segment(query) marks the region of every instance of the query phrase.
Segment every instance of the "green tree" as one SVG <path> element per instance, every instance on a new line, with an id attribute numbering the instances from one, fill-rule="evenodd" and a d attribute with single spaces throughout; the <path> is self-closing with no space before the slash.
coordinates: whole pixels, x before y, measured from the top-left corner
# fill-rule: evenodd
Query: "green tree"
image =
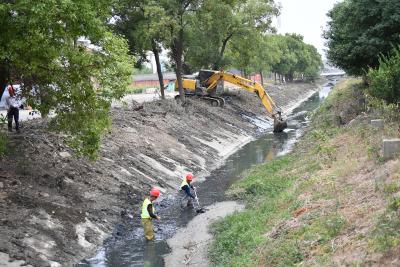
<path id="1" fill-rule="evenodd" d="M 297 63 L 297 57 L 294 50 L 290 50 L 289 40 L 290 38 L 287 34 L 286 36 L 280 35 L 275 35 L 273 38 L 276 43 L 278 48 L 280 52 L 280 57 L 276 64 L 272 66 L 272 68 L 273 72 L 278 73 L 280 77 L 280 81 L 283 81 L 283 77 L 288 75 L 292 72 L 294 67 Z M 290 41 L 293 43 L 294 41 L 295 40 Z"/>
<path id="2" fill-rule="evenodd" d="M 193 25 L 189 35 L 189 43 L 185 55 L 185 59 L 193 69 L 208 68 L 217 69 L 229 65 L 230 60 L 224 57 L 229 44 L 236 44 L 242 41 L 247 42 L 250 35 L 257 39 L 266 33 L 275 31 L 271 25 L 273 17 L 279 14 L 279 10 L 272 0 L 247 0 L 243 1 L 233 0 L 214 1 L 210 0 L 205 0 L 199 10 L 192 17 L 192 21 Z"/>
<path id="3" fill-rule="evenodd" d="M 368 67 L 376 68 L 379 64 L 379 55 L 387 56 L 391 52 L 393 45 L 400 44 L 400 1 L 396 0 L 346 0 L 335 5 L 334 7 L 328 14 L 331 20 L 328 24 L 327 30 L 324 33 L 324 37 L 327 41 L 328 50 L 327 57 L 331 62 L 351 75 L 365 75 Z"/>
<path id="4" fill-rule="evenodd" d="M 183 57 L 185 46 L 185 34 L 187 30 L 190 26 L 189 22 L 193 12 L 197 12 L 201 4 L 201 0 L 161 0 L 157 2 L 163 8 L 165 16 L 167 16 L 170 23 L 168 29 L 169 34 L 170 38 L 164 42 L 164 47 L 170 50 L 170 56 L 173 62 L 173 67 L 175 71 L 177 79 L 180 97 L 183 101 L 185 99 L 185 95 L 183 87 L 182 79 L 183 69 Z"/>
<path id="5" fill-rule="evenodd" d="M 71 136 L 71 141 L 77 152 L 94 157 L 99 148 L 102 134 L 110 124 L 109 111 L 111 100 L 122 96 L 131 79 L 132 63 L 133 59 L 127 56 L 128 50 L 126 41 L 120 37 L 112 34 L 108 22 L 111 17 L 111 3 L 107 0 L 92 1 L 88 0 L 73 1 L 61 0 L 42 1 L 36 0 L 27 0 L 13 1 L 3 1 L 0 5 L 0 81 L 2 89 L 11 78 L 22 84 L 23 93 L 31 105 L 45 115 L 52 111 L 56 114 L 51 124 L 55 130 L 63 131 Z M 83 37 L 91 42 L 91 47 L 83 45 L 78 41 Z"/>
<path id="6" fill-rule="evenodd" d="M 314 46 L 304 43 L 302 36 L 297 34 L 287 34 L 285 35 L 274 35 L 269 38 L 276 44 L 278 51 L 280 51 L 279 58 L 272 66 L 272 71 L 279 74 L 281 82 L 284 76 L 286 80 L 291 81 L 296 77 L 305 77 L 313 80 L 318 74 L 323 65 L 321 57 L 317 50 Z"/>
<path id="7" fill-rule="evenodd" d="M 306 79 L 313 80 L 317 78 L 320 72 L 323 67 L 323 64 L 321 56 L 315 47 L 311 45 L 307 44 L 305 44 L 304 53 L 302 56 L 304 59 L 304 64 L 301 69 L 300 72 L 304 75 Z"/>
<path id="8" fill-rule="evenodd" d="M 152 51 L 155 57 L 162 99 L 165 99 L 163 77 L 159 55 L 162 48 L 162 43 L 167 43 L 170 39 L 169 31 L 170 27 L 174 27 L 174 21 L 166 15 L 166 13 L 158 1 L 150 0 L 119 0 L 114 9 L 114 14 L 117 19 L 114 27 L 117 32 L 122 34 L 127 38 L 131 53 L 139 57 L 141 63 L 146 60 L 146 51 Z"/>
<path id="9" fill-rule="evenodd" d="M 264 71 L 272 71 L 273 66 L 278 63 L 282 55 L 276 43 L 270 36 L 266 35 L 268 36 L 263 36 L 261 41 L 258 46 L 257 55 L 253 64 L 254 68 L 254 70 L 259 72 L 261 76 L 261 83 L 264 84 L 264 77 L 263 75 Z"/>

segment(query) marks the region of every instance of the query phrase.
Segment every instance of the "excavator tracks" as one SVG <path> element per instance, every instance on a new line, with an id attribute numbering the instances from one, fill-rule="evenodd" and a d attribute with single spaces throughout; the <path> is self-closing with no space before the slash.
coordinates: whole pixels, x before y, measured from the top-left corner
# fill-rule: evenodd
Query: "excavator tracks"
<path id="1" fill-rule="evenodd" d="M 207 101 L 212 105 L 210 106 L 217 107 L 224 107 L 225 105 L 225 100 L 221 97 L 204 96 L 201 96 L 200 99 Z"/>
<path id="2" fill-rule="evenodd" d="M 225 105 L 225 99 L 221 97 L 209 96 L 197 96 L 193 94 L 187 94 L 184 96 L 189 97 L 197 97 L 202 100 L 209 102 L 211 106 L 216 107 L 224 107 Z M 179 95 L 177 95 L 176 97 L 175 95 L 175 100 L 177 100 L 179 99 Z"/>

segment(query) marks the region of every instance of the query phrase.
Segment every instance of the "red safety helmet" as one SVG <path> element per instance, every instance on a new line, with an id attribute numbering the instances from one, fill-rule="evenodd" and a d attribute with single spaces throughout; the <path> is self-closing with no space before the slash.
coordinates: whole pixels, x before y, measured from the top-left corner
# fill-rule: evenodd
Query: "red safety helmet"
<path id="1" fill-rule="evenodd" d="M 186 176 L 186 180 L 191 181 L 193 180 L 193 174 L 192 173 L 188 173 Z"/>
<path id="2" fill-rule="evenodd" d="M 157 197 L 161 196 L 160 195 L 160 190 L 156 188 L 152 188 L 150 192 L 150 196 Z"/>
<path id="3" fill-rule="evenodd" d="M 15 93 L 15 91 L 12 85 L 11 84 L 8 88 L 8 91 L 10 95 Z"/>

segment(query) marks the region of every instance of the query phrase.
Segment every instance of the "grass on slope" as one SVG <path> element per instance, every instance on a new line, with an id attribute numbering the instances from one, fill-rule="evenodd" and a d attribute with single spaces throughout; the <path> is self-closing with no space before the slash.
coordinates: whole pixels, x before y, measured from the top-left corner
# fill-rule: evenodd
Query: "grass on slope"
<path id="1" fill-rule="evenodd" d="M 400 198 L 395 197 L 400 190 L 400 160 L 384 161 L 380 153 L 381 140 L 383 136 L 394 136 L 399 122 L 389 120 L 384 130 L 375 130 L 368 125 L 369 115 L 360 115 L 349 125 L 345 125 L 364 110 L 360 83 L 356 80 L 347 80 L 336 87 L 324 103 L 313 115 L 311 127 L 292 153 L 268 163 L 254 167 L 245 178 L 234 185 L 229 193 L 246 202 L 246 211 L 234 214 L 214 224 L 212 228 L 215 240 L 210 249 L 210 256 L 214 266 L 306 266 L 359 265 L 377 262 L 383 262 L 387 259 L 396 258 L 394 251 L 400 245 L 400 219 L 394 215 L 400 211 Z M 378 114 L 372 116 L 382 116 L 387 113 Z"/>

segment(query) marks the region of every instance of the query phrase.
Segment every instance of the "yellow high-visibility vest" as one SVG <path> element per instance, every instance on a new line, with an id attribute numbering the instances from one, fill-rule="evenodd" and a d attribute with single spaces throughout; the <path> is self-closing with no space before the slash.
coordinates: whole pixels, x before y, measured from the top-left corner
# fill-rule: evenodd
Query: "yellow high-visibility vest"
<path id="1" fill-rule="evenodd" d="M 141 218 L 143 219 L 147 219 L 151 218 L 149 213 L 147 209 L 148 205 L 152 203 L 149 198 L 146 198 L 143 203 L 142 207 Z M 152 208 L 153 214 L 155 213 L 155 209 L 153 204 Z"/>
<path id="2" fill-rule="evenodd" d="M 189 186 L 189 185 L 186 180 L 187 179 L 183 179 L 183 180 L 179 189 L 180 190 L 182 190 L 182 186 L 183 188 L 186 184 L 187 185 Z"/>

